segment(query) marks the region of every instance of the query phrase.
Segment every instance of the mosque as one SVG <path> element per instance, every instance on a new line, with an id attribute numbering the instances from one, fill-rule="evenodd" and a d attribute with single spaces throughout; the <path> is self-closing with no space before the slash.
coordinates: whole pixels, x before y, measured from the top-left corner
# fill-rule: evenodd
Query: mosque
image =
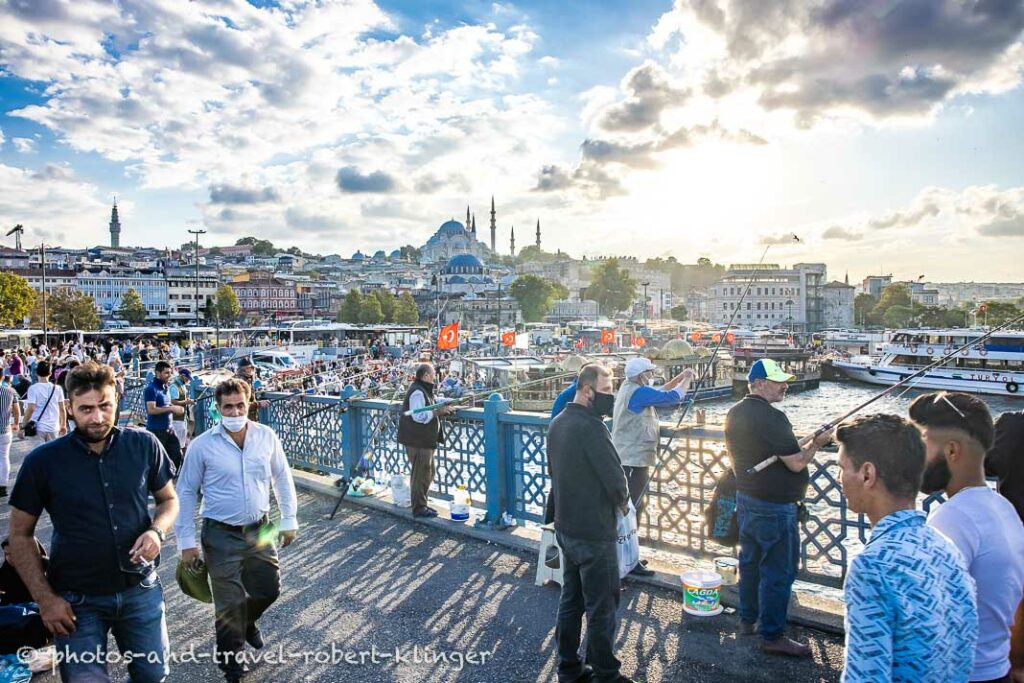
<path id="1" fill-rule="evenodd" d="M 478 238 L 475 216 L 467 205 L 465 225 L 454 219 L 444 222 L 420 249 L 420 263 L 443 263 L 461 255 L 470 255 L 481 261 L 492 260 L 498 256 L 496 213 L 494 199 L 492 195 L 490 214 L 489 246 Z M 513 226 L 510 241 L 510 254 L 516 255 L 514 226 Z M 536 234 L 536 245 L 540 248 L 540 224 L 538 220 Z"/>

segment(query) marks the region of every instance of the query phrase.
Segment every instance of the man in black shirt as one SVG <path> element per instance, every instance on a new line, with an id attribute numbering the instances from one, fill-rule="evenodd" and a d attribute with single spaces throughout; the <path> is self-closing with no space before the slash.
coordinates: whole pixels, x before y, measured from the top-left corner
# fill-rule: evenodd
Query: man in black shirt
<path id="1" fill-rule="evenodd" d="M 737 509 L 740 535 L 739 582 L 741 634 L 755 634 L 755 624 L 760 620 L 761 649 L 767 653 L 794 656 L 810 656 L 809 646 L 783 636 L 792 584 L 795 579 L 799 560 L 800 542 L 797 521 L 797 505 L 805 497 L 808 480 L 807 466 L 819 448 L 831 440 L 832 431 L 824 433 L 801 448 L 786 414 L 770 405 L 785 399 L 788 382 L 796 378 L 781 369 L 775 361 L 763 358 L 753 364 L 748 374 L 749 394 L 728 412 L 725 427 L 726 444 L 737 479 Z M 779 460 L 761 472 L 749 473 L 750 468 L 777 454 Z"/>
<path id="2" fill-rule="evenodd" d="M 630 683 L 630 679 L 620 674 L 620 663 L 613 651 L 620 591 L 617 545 L 617 509 L 628 511 L 628 487 L 619 457 L 602 417 L 612 414 L 614 392 L 610 370 L 600 364 L 589 364 L 580 371 L 575 398 L 550 424 L 547 441 L 548 468 L 551 479 L 556 537 L 563 554 L 563 580 L 556 629 L 559 683 L 596 680 L 605 683 Z M 584 612 L 587 616 L 588 632 L 586 667 L 578 656 Z"/>
<path id="3" fill-rule="evenodd" d="M 45 626 L 55 635 L 62 681 L 108 681 L 104 657 L 110 630 L 122 653 L 133 653 L 128 669 L 132 681 L 158 682 L 166 678 L 168 644 L 162 589 L 155 569 L 164 537 L 178 513 L 178 501 L 171 481 L 174 471 L 166 452 L 150 431 L 116 429 L 117 403 L 114 374 L 109 366 L 87 363 L 70 372 L 67 385 L 75 431 L 36 448 L 24 461 L 11 494 L 10 559 L 38 605 Z M 48 512 L 53 526 L 51 555 L 46 576 L 34 532 L 42 511 Z M 151 492 L 157 504 L 152 519 L 148 511 L 148 497 Z M 78 662 L 68 661 L 70 654 L 76 654 Z"/>

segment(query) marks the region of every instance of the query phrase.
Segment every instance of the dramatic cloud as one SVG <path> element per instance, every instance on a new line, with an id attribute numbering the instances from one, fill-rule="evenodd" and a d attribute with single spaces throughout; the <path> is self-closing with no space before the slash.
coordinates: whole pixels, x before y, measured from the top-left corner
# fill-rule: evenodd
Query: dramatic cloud
<path id="1" fill-rule="evenodd" d="M 367 174 L 362 173 L 357 167 L 344 167 L 338 170 L 336 178 L 337 185 L 342 191 L 352 193 L 389 193 L 397 187 L 397 182 L 392 176 L 382 171 L 374 171 Z"/>
<path id="2" fill-rule="evenodd" d="M 218 185 L 210 188 L 210 202 L 218 204 L 253 204 L 279 201 L 280 197 L 277 191 L 269 187 L 260 189 L 240 187 L 228 185 Z"/>
<path id="3" fill-rule="evenodd" d="M 667 74 L 661 66 L 651 61 L 647 61 L 642 65 L 630 71 L 624 79 L 621 87 L 626 96 L 624 101 L 614 104 L 605 109 L 598 124 L 607 131 L 620 132 L 620 131 L 633 132 L 646 129 L 659 123 L 662 112 L 669 108 L 683 105 L 687 100 L 689 93 L 672 85 Z"/>
<path id="4" fill-rule="evenodd" d="M 97 187 L 78 179 L 68 166 L 49 164 L 37 172 L 0 163 L 0 216 L 16 217 L 25 227 L 24 243 L 37 245 L 41 241 L 65 243 L 69 235 L 86 244 L 96 244 L 106 240 L 106 227 L 99 219 L 94 222 L 83 221 L 83 216 L 95 216 L 99 218 L 109 214 L 109 206 L 97 198 Z M 121 205 L 123 217 L 130 217 L 134 207 L 129 203 Z"/>

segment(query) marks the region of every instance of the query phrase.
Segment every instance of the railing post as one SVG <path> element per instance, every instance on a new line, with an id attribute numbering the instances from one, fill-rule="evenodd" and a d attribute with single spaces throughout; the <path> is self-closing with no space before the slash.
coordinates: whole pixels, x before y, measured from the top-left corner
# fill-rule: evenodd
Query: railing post
<path id="1" fill-rule="evenodd" d="M 192 416 L 194 424 L 194 435 L 198 436 L 208 429 L 208 416 L 207 411 L 208 405 L 205 401 L 197 401 L 203 392 L 205 387 L 201 378 L 196 377 L 189 383 L 190 397 L 198 402 L 192 407 Z"/>
<path id="2" fill-rule="evenodd" d="M 353 402 L 349 402 L 347 410 L 342 414 L 342 432 L 341 436 L 342 446 L 343 476 L 347 477 L 358 464 L 361 453 L 361 431 L 360 426 L 363 409 L 359 407 Z M 353 385 L 346 385 L 341 396 L 342 400 L 347 400 L 359 392 Z"/>
<path id="3" fill-rule="evenodd" d="M 486 516 L 476 524 L 491 528 L 504 528 L 503 515 L 510 507 L 510 497 L 507 470 L 508 455 L 505 451 L 504 431 L 499 420 L 500 415 L 510 410 L 508 401 L 504 400 L 499 394 L 494 393 L 483 404 L 484 436 L 485 442 L 484 453 L 486 496 Z"/>

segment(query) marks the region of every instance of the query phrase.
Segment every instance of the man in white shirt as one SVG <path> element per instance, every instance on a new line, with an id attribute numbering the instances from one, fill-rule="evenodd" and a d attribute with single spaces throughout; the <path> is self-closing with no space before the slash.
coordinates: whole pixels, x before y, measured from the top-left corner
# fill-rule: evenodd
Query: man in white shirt
<path id="1" fill-rule="evenodd" d="M 273 487 L 282 515 L 275 534 L 282 547 L 288 546 L 297 535 L 297 499 L 294 484 L 279 438 L 270 427 L 246 419 L 251 397 L 247 383 L 234 377 L 219 384 L 215 390 L 215 401 L 222 417 L 220 424 L 193 440 L 177 483 L 182 508 L 174 529 L 183 563 L 193 563 L 201 558 L 196 540 L 194 516 L 198 492 L 202 491 L 202 547 L 211 580 L 215 608 L 216 660 L 229 683 L 238 682 L 245 673 L 244 648 L 246 643 L 259 650 L 265 645 L 257 621 L 280 594 L 280 574 L 276 546 L 267 540 L 274 537 L 274 525 L 269 521 L 270 491 Z"/>
<path id="2" fill-rule="evenodd" d="M 1024 527 L 1012 504 L 987 486 L 984 470 L 984 458 L 994 439 L 993 420 L 986 404 L 978 398 L 967 394 L 939 392 L 919 396 L 910 407 L 910 417 L 921 430 L 927 449 L 926 467 L 921 489 L 926 495 L 943 490 L 949 499 L 931 514 L 928 524 L 947 536 L 959 549 L 977 586 L 978 636 L 971 682 L 1010 681 L 1010 632 L 1016 610 L 1024 593 Z"/>
<path id="3" fill-rule="evenodd" d="M 443 436 L 439 418 L 454 412 L 453 406 L 443 406 L 427 410 L 426 406 L 434 404 L 434 395 L 436 371 L 430 363 L 422 363 L 417 367 L 414 380 L 408 388 L 402 407 L 402 414 L 399 421 L 397 439 L 406 449 L 411 466 L 411 479 L 410 483 L 412 511 L 415 517 L 437 517 L 437 510 L 428 506 L 428 493 L 435 474 L 434 453 Z"/>
<path id="4" fill-rule="evenodd" d="M 37 365 L 38 382 L 29 387 L 25 400 L 26 408 L 21 430 L 31 421 L 35 421 L 37 434 L 42 442 L 47 442 L 65 434 L 67 430 L 67 420 L 65 406 L 65 397 L 62 389 L 50 381 L 51 369 L 49 362 L 41 360 Z"/>

